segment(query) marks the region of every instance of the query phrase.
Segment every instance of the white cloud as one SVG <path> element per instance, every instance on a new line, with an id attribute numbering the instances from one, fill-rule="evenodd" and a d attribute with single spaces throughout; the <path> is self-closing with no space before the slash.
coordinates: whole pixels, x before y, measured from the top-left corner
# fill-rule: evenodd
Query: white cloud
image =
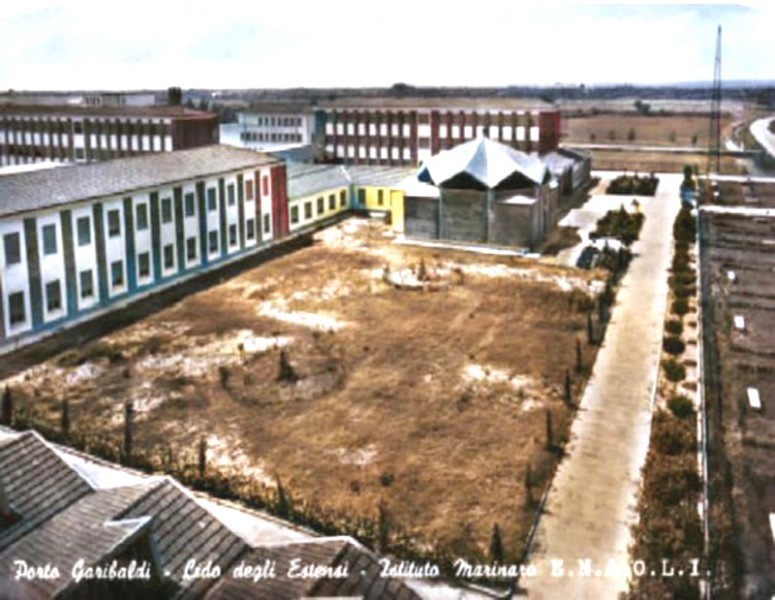
<path id="1" fill-rule="evenodd" d="M 528 5 L 478 0 L 474 11 L 456 5 L 404 0 L 365 3 L 346 0 L 328 2 L 296 1 L 266 3 L 229 1 L 184 3 L 143 0 L 121 4 L 87 0 L 30 0 L 5 7 L 0 27 L 0 86 L 19 89 L 185 87 L 383 86 L 402 81 L 418 85 L 486 85 L 621 82 L 645 83 L 703 79 L 712 77 L 716 22 L 724 26 L 724 76 L 728 78 L 771 78 L 768 59 L 775 51 L 771 26 L 775 11 L 768 7 L 746 9 L 724 5 Z"/>

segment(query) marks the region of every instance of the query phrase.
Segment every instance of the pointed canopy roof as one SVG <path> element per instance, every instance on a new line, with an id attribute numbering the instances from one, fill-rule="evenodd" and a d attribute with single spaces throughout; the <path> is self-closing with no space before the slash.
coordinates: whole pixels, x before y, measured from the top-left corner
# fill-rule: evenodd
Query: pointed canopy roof
<path id="1" fill-rule="evenodd" d="M 537 156 L 532 156 L 485 137 L 480 137 L 447 150 L 443 151 L 427 160 L 418 174 L 418 178 L 422 181 L 443 187 L 448 182 L 471 179 L 486 188 L 493 189 L 509 180 L 524 183 L 524 179 L 537 186 L 546 182 L 551 176 L 545 164 Z M 505 184 L 506 189 L 513 186 Z"/>

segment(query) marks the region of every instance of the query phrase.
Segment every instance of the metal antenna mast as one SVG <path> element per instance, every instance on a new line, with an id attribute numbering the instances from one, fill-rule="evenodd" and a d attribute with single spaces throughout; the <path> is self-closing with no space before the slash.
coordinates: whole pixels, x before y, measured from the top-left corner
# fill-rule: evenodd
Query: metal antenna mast
<path id="1" fill-rule="evenodd" d="M 717 174 L 720 173 L 721 129 L 721 27 L 719 24 L 717 32 L 717 37 L 714 70 L 714 77 L 711 104 L 710 124 L 708 154 L 708 164 L 707 171 L 709 176 L 712 172 Z"/>

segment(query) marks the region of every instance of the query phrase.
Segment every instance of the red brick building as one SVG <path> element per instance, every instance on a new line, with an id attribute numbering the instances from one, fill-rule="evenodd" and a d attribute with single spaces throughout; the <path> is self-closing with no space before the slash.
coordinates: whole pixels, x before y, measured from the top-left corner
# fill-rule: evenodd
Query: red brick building
<path id="1" fill-rule="evenodd" d="M 542 155 L 557 149 L 560 139 L 560 110 L 542 101 L 528 101 L 519 99 L 441 98 L 342 98 L 319 106 L 318 119 L 326 161 L 362 164 L 395 165 L 417 165 L 440 151 L 479 137 L 487 137 L 527 153 L 536 152 Z"/>

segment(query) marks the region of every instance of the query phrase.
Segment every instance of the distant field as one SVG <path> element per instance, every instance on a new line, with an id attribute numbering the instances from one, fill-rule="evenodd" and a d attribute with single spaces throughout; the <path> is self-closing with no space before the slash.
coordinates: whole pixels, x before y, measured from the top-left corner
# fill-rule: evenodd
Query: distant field
<path id="1" fill-rule="evenodd" d="M 697 166 L 702 173 L 707 169 L 707 156 L 700 151 L 696 154 L 679 154 L 667 152 L 621 152 L 604 150 L 602 151 L 594 150 L 590 152 L 592 159 L 592 168 L 603 170 L 622 170 L 635 171 L 643 173 L 654 172 L 681 172 L 685 165 Z M 726 157 L 721 158 L 721 172 L 725 174 L 742 174 L 741 162 L 737 159 Z"/>
<path id="2" fill-rule="evenodd" d="M 685 147 L 706 148 L 708 144 L 709 118 L 705 115 L 679 115 L 673 116 L 645 115 L 631 114 L 602 114 L 594 116 L 566 117 L 563 121 L 563 142 L 567 144 L 578 143 L 621 144 L 632 144 L 648 146 Z M 722 118 L 722 128 L 728 128 L 733 121 L 729 115 Z"/>

